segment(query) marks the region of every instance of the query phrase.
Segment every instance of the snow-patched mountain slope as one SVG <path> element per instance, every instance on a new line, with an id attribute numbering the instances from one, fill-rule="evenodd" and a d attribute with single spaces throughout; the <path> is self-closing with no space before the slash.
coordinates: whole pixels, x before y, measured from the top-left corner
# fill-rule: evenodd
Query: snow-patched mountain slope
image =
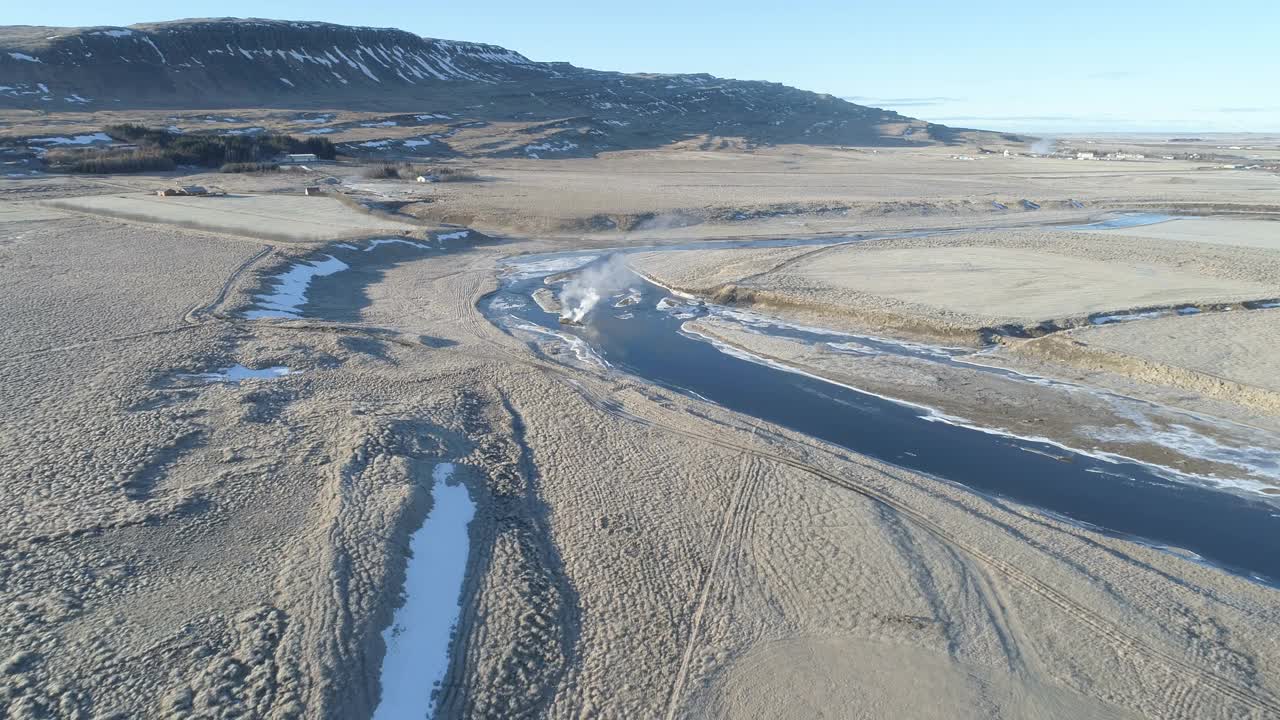
<path id="1" fill-rule="evenodd" d="M 400 30 L 344 26 L 322 23 L 255 20 L 194 20 L 129 27 L 65 28 L 0 28 L 0 64 L 6 85 L 42 83 L 50 89 L 76 84 L 83 98 L 87 93 L 112 94 L 97 101 L 179 98 L 200 93 L 216 95 L 241 89 L 254 93 L 292 88 L 298 93 L 321 90 L 390 88 L 451 81 L 494 83 L 554 74 L 551 69 L 504 48 L 484 44 L 422 38 Z"/>
<path id="2" fill-rule="evenodd" d="M 424 38 L 401 30 L 305 22 L 229 19 L 183 20 L 126 27 L 63 28 L 0 26 L 0 106 L 52 110 L 254 107 L 373 109 L 411 112 L 426 107 L 451 110 L 486 121 L 549 121 L 589 117 L 604 135 L 629 134 L 641 145 L 647 132 L 665 140 L 702 135 L 739 136 L 765 141 L 828 142 L 917 142 L 949 138 L 950 129 L 824 95 L 766 82 L 727 80 L 703 74 L 665 75 L 602 72 L 560 63 L 537 62 L 495 45 Z"/>

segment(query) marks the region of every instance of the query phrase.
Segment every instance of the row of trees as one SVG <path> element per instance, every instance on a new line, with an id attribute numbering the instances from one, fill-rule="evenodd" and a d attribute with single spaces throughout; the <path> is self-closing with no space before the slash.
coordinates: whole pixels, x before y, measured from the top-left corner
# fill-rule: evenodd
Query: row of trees
<path id="1" fill-rule="evenodd" d="M 304 139 L 282 134 L 266 133 L 247 135 L 222 135 L 195 133 L 176 133 L 135 124 L 119 124 L 104 128 L 107 135 L 137 144 L 140 151 L 158 152 L 179 165 L 197 165 L 207 167 L 219 167 L 231 163 L 264 163 L 286 153 L 311 153 L 321 159 L 332 160 L 336 155 L 336 148 L 328 138 L 316 137 Z"/>
<path id="2" fill-rule="evenodd" d="M 89 174 L 105 174 L 171 170 L 175 168 L 174 160 L 159 150 L 80 150 L 58 149 L 49 151 L 45 157 L 45 162 L 52 168 L 69 172 Z"/>

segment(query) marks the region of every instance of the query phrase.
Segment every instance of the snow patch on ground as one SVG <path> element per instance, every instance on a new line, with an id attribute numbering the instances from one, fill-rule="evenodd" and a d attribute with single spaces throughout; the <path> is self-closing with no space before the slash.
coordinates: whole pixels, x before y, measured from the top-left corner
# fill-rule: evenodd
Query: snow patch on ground
<path id="1" fill-rule="evenodd" d="M 515 324 L 515 328 L 536 334 L 556 338 L 566 344 L 579 362 L 588 365 L 594 365 L 602 369 L 606 369 L 612 366 L 593 350 L 588 342 L 582 338 L 568 333 L 553 331 L 537 325 L 519 321 Z M 515 320 L 514 316 L 508 316 Z"/>
<path id="2" fill-rule="evenodd" d="M 391 244 L 403 244 L 418 249 L 432 249 L 429 245 L 424 244 L 408 240 L 397 238 L 382 238 L 372 240 L 362 251 L 369 252 L 382 245 Z"/>
<path id="3" fill-rule="evenodd" d="M 1090 323 L 1094 325 L 1104 325 L 1144 319 L 1152 319 L 1167 314 L 1166 311 L 1154 310 L 1156 311 L 1150 311 L 1131 313 L 1121 313 L 1097 316 L 1090 318 Z"/>
<path id="4" fill-rule="evenodd" d="M 538 144 L 525 145 L 524 152 L 528 155 L 536 158 L 538 152 L 567 152 L 578 148 L 579 146 L 575 143 L 567 141 L 563 141 L 558 143 L 546 142 Z"/>
<path id="5" fill-rule="evenodd" d="M 433 469 L 432 507 L 422 526 L 410 539 L 410 557 L 406 567 L 403 605 L 396 610 L 392 624 L 383 633 L 386 650 L 381 672 L 381 699 L 373 715 L 374 720 L 397 720 L 401 718 L 428 718 L 434 715 L 436 703 L 433 693 L 443 680 L 448 667 L 450 641 L 460 613 L 459 605 L 469 552 L 468 526 L 475 514 L 475 504 L 465 486 L 450 482 L 456 467 L 451 463 L 441 463 Z"/>
<path id="6" fill-rule="evenodd" d="M 237 383 L 243 380 L 264 379 L 274 379 L 300 373 L 284 366 L 274 366 L 256 370 L 251 369 L 240 364 L 236 364 L 213 372 L 191 374 L 184 376 L 210 383 L 218 382 L 223 383 Z"/>
<path id="7" fill-rule="evenodd" d="M 523 261 L 517 260 L 510 260 L 503 275 L 504 278 L 517 281 L 569 271 L 583 266 L 601 257 L 595 254 L 588 254 L 566 257 L 557 257 Z"/>
<path id="8" fill-rule="evenodd" d="M 38 143 L 50 145 L 85 145 L 100 142 L 113 142 L 112 138 L 104 132 L 98 132 L 90 135 L 78 135 L 70 138 L 61 136 L 57 137 L 39 138 L 30 140 L 31 143 Z"/>
<path id="9" fill-rule="evenodd" d="M 280 318 L 292 319 L 301 317 L 299 313 L 302 305 L 306 303 L 306 295 L 312 278 L 325 276 L 349 269 L 347 264 L 331 256 L 325 256 L 326 259 L 310 263 L 304 261 L 294 264 L 285 272 L 276 278 L 278 285 L 272 294 L 257 297 L 255 303 L 260 309 L 245 311 L 245 317 L 251 319 Z"/>

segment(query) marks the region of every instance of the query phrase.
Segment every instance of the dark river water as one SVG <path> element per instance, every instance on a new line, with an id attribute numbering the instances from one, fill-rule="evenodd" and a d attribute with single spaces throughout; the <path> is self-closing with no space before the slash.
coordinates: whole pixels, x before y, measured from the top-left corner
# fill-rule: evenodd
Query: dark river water
<path id="1" fill-rule="evenodd" d="M 543 285 L 542 277 L 509 277 L 501 290 L 488 298 L 484 308 L 490 319 L 504 328 L 532 325 L 583 340 L 612 368 L 886 462 L 964 485 L 973 490 L 1033 506 L 1111 534 L 1155 546 L 1190 551 L 1207 562 L 1271 585 L 1280 577 L 1280 509 L 1264 500 L 1203 486 L 1146 465 L 1100 459 L 1041 442 L 1013 438 L 941 422 L 930 412 L 721 351 L 710 343 L 681 333 L 681 325 L 700 309 L 689 305 L 663 309 L 656 307 L 668 292 L 638 279 L 631 285 L 641 291 L 638 303 L 614 308 L 615 299 L 603 300 L 587 318 L 585 327 L 565 327 L 530 300 L 530 292 Z"/>

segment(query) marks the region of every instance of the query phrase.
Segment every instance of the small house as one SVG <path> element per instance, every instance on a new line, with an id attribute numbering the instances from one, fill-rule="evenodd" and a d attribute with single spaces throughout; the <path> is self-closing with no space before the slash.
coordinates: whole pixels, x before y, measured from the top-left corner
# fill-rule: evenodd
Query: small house
<path id="1" fill-rule="evenodd" d="M 307 196 L 319 196 L 324 194 L 322 190 L 319 186 L 309 186 L 304 189 L 304 194 Z"/>
<path id="2" fill-rule="evenodd" d="M 281 158 L 281 162 L 289 164 L 297 164 L 317 161 L 317 155 L 310 153 L 301 153 L 299 154 L 286 154 Z"/>
<path id="3" fill-rule="evenodd" d="M 209 191 L 202 186 L 189 185 L 191 186 L 183 186 L 176 188 L 167 188 L 156 192 L 157 195 L 163 197 L 186 196 L 199 196 L 208 195 Z"/>

